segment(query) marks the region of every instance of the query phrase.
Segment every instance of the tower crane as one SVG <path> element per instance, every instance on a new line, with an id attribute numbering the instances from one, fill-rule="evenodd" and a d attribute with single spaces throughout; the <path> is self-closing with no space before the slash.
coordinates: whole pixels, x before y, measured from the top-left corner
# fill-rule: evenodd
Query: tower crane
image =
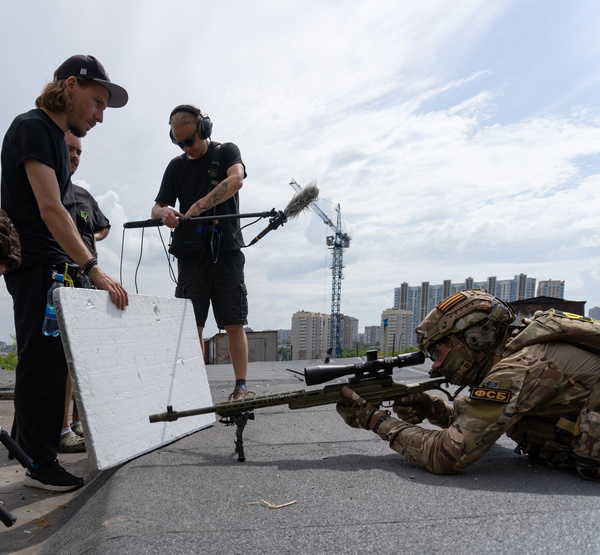
<path id="1" fill-rule="evenodd" d="M 334 224 L 328 216 L 320 209 L 316 203 L 313 203 L 312 208 L 330 228 L 334 231 L 334 235 L 327 237 L 327 246 L 332 249 L 333 259 L 331 268 L 332 272 L 331 324 L 330 327 L 330 345 L 333 357 L 339 357 L 340 349 L 340 327 L 341 287 L 341 282 L 343 278 L 343 249 L 349 247 L 350 243 L 350 236 L 342 231 L 340 203 L 336 205 L 337 219 L 337 224 Z M 293 178 L 289 184 L 297 191 L 302 189 Z"/>

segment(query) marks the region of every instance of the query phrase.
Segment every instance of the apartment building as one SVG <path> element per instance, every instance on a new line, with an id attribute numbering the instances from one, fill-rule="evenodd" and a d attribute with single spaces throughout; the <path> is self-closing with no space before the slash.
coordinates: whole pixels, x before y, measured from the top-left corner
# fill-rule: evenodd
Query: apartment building
<path id="1" fill-rule="evenodd" d="M 323 358 L 328 346 L 330 331 L 330 315 L 326 314 L 304 311 L 298 311 L 292 315 L 291 330 L 292 356 L 296 360 L 308 360 L 312 359 Z"/>
<path id="2" fill-rule="evenodd" d="M 383 356 L 392 356 L 399 353 L 403 349 L 411 345 L 410 339 L 413 332 L 413 314 L 411 311 L 397 308 L 391 308 L 384 311 L 381 318 L 380 345 Z"/>
<path id="3" fill-rule="evenodd" d="M 364 343 L 370 346 L 373 346 L 380 342 L 380 336 L 381 326 L 366 326 L 364 334 Z"/>
<path id="4" fill-rule="evenodd" d="M 537 292 L 537 296 L 540 297 L 544 296 L 549 297 L 553 297 L 563 299 L 564 297 L 564 292 L 565 284 L 564 280 L 545 280 L 539 282 Z"/>
<path id="5" fill-rule="evenodd" d="M 359 320 L 355 318 L 341 314 L 340 317 L 340 335 L 339 339 L 340 343 L 340 349 L 344 349 L 353 347 L 354 343 L 358 336 L 358 332 Z"/>

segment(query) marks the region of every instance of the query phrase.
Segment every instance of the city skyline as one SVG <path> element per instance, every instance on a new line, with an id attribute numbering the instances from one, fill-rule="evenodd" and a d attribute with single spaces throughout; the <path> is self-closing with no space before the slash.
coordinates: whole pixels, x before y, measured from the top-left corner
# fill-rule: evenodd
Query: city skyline
<path id="1" fill-rule="evenodd" d="M 447 290 L 443 297 L 439 296 L 439 300 L 465 288 L 482 288 L 489 292 L 488 286 L 491 279 L 498 290 L 493 293 L 501 299 L 509 301 L 543 295 L 564 299 L 564 294 L 565 280 L 538 280 L 534 277 L 523 274 L 515 274 L 513 278 L 499 279 L 495 276 L 489 277 L 484 281 L 480 280 L 475 280 L 471 277 L 466 278 L 460 282 L 454 282 L 445 279 L 443 283 L 435 284 L 431 284 L 426 280 L 422 281 L 420 285 L 414 285 L 404 284 L 409 288 L 420 288 L 425 283 L 432 288 L 442 288 L 447 285 Z M 509 284 L 516 284 L 519 277 L 526 279 L 529 285 L 520 296 L 515 285 L 512 292 Z M 387 308 L 396 308 L 398 293 L 401 287 L 394 287 L 393 304 Z M 557 295 L 547 295 L 549 287 Z M 377 324 L 370 323 L 363 326 L 364 327 L 372 326 Z M 353 316 L 341 314 L 344 316 L 353 318 Z M 531 294 L 526 294 L 536 291 L 535 295 Z M 295 312 L 305 311 L 303 308 Z M 306 311 L 307 312 L 320 312 L 318 311 Z M 324 315 L 328 312 L 322 312 Z M 382 308 L 382 312 L 386 309 Z"/>

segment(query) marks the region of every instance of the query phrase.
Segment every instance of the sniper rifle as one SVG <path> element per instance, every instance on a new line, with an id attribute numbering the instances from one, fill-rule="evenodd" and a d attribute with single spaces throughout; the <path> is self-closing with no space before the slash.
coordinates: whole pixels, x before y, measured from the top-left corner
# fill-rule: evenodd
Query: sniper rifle
<path id="1" fill-rule="evenodd" d="M 304 373 L 305 382 L 309 386 L 320 384 L 352 374 L 347 383 L 331 384 L 317 390 L 302 390 L 258 396 L 251 398 L 217 403 L 213 406 L 195 409 L 176 411 L 169 405 L 166 412 L 149 416 L 151 423 L 176 421 L 180 418 L 206 414 L 215 413 L 221 417 L 219 421 L 229 426 L 236 425 L 236 451 L 240 462 L 245 461 L 242 433 L 248 420 L 254 420 L 254 409 L 287 404 L 293 410 L 347 401 L 340 391 L 346 385 L 374 406 L 381 406 L 384 402 L 391 403 L 409 394 L 434 390 L 443 391 L 451 401 L 453 396 L 441 387 L 447 378 L 438 378 L 413 385 L 402 384 L 394 381 L 392 375 L 394 367 L 400 368 L 424 363 L 425 355 L 421 352 L 408 353 L 386 358 L 377 358 L 377 350 L 367 351 L 367 361 L 345 365 L 328 364 L 305 368 Z"/>

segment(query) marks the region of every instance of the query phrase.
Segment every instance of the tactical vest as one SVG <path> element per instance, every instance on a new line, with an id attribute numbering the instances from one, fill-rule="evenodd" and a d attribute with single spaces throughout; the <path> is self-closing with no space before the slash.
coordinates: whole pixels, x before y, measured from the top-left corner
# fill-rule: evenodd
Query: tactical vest
<path id="1" fill-rule="evenodd" d="M 525 326 L 523 330 L 508 341 L 501 356 L 505 356 L 530 345 L 558 341 L 573 343 L 581 348 L 600 355 L 600 323 L 590 318 L 554 309 L 536 312 L 532 318 L 522 320 Z M 575 465 L 578 471 L 586 479 L 600 480 L 600 367 L 598 371 L 599 379 L 582 410 L 575 422 L 561 418 L 557 424 L 558 432 L 571 434 L 571 445 L 575 458 Z M 552 459 L 553 453 L 548 452 L 548 461 Z"/>

